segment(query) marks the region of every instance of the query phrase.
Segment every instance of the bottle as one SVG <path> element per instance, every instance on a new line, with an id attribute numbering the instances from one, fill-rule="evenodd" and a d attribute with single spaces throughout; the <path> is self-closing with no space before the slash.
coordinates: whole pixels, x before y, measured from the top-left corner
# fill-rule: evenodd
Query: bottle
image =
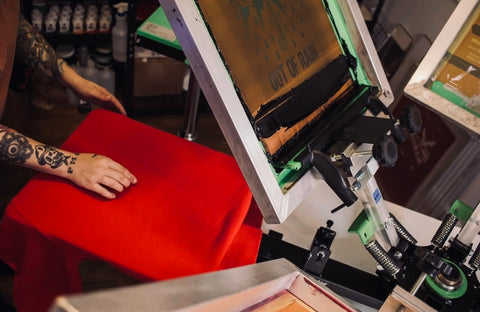
<path id="1" fill-rule="evenodd" d="M 88 58 L 86 67 L 83 70 L 83 77 L 88 80 L 94 82 L 98 84 L 98 74 L 99 72 L 95 65 L 94 61 L 90 58 Z"/>
<path id="2" fill-rule="evenodd" d="M 38 32 L 42 32 L 43 30 L 43 15 L 40 11 L 39 9 L 33 9 L 31 15 L 32 25 Z"/>
<path id="3" fill-rule="evenodd" d="M 92 4 L 88 6 L 85 20 L 85 24 L 86 32 L 89 33 L 93 33 L 97 31 L 98 13 L 98 9 L 96 5 Z"/>
<path id="4" fill-rule="evenodd" d="M 87 46 L 80 47 L 79 55 L 80 63 L 79 61 L 80 66 L 80 70 L 79 74 L 80 74 L 86 79 L 93 82 L 98 83 L 98 69 L 95 68 L 94 61 L 90 57 L 89 51 Z M 80 98 L 80 103 L 78 106 L 78 110 L 81 114 L 90 112 L 92 108 L 92 104 L 81 99 Z"/>
<path id="5" fill-rule="evenodd" d="M 75 47 L 72 45 L 59 45 L 56 50 L 56 54 L 60 57 L 69 65 L 76 71 L 78 72 L 78 66 L 75 64 L 77 63 L 75 55 Z M 79 99 L 71 89 L 67 87 L 66 90 L 67 101 L 69 105 L 78 105 L 79 103 Z"/>
<path id="6" fill-rule="evenodd" d="M 112 18 L 111 9 L 109 5 L 105 4 L 103 5 L 102 5 L 100 10 L 99 25 L 99 31 L 105 33 L 110 31 Z"/>
<path id="7" fill-rule="evenodd" d="M 83 5 L 84 4 L 78 3 L 78 5 L 77 3 L 73 12 L 72 23 L 72 30 L 74 34 L 80 34 L 84 32 L 84 25 L 85 9 Z"/>
<path id="8" fill-rule="evenodd" d="M 63 11 L 62 9 L 58 22 L 58 27 L 59 33 L 63 34 L 67 34 L 70 33 L 70 28 L 71 18 L 70 14 L 66 11 Z"/>
<path id="9" fill-rule="evenodd" d="M 105 45 L 107 46 L 99 46 L 95 47 L 95 66 L 98 71 L 98 84 L 106 89 L 113 95 L 115 95 L 115 73 L 112 68 L 112 50 L 111 46 Z"/>
<path id="10" fill-rule="evenodd" d="M 128 2 L 120 2 L 114 5 L 117 11 L 115 18 L 115 24 L 112 29 L 113 58 L 118 62 L 126 62 L 127 58 L 127 17 L 126 13 L 128 9 Z"/>
<path id="11" fill-rule="evenodd" d="M 32 9 L 35 10 L 35 9 L 39 10 L 42 14 L 42 15 L 47 13 L 46 11 L 47 7 L 46 0 L 32 0 Z"/>
<path id="12" fill-rule="evenodd" d="M 89 54 L 89 50 L 87 46 L 81 46 L 78 50 L 78 65 L 72 65 L 71 67 L 81 76 L 88 80 L 98 83 L 98 70 L 95 68 L 93 60 L 91 60 Z M 85 101 L 80 99 L 74 94 L 72 90 L 68 89 L 67 92 L 68 100 L 68 104 L 77 106 L 80 113 L 88 113 L 91 109 L 91 104 Z"/>

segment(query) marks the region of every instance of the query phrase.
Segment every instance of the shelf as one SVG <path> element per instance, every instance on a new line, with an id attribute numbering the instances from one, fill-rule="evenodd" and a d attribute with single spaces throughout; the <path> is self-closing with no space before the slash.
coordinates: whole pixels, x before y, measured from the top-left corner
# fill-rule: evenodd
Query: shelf
<path id="1" fill-rule="evenodd" d="M 88 45 L 104 44 L 110 42 L 111 42 L 111 33 L 110 32 L 106 33 L 94 33 L 72 34 L 61 34 L 57 33 L 47 34 L 42 34 L 46 39 L 52 46 L 56 46 L 58 44 Z"/>

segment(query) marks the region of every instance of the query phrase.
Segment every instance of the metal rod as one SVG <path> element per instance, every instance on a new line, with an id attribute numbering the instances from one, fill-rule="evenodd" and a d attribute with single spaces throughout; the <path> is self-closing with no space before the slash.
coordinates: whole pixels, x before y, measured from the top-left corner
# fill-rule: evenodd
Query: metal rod
<path id="1" fill-rule="evenodd" d="M 190 141 L 194 141 L 197 137 L 196 128 L 198 117 L 198 112 L 199 102 L 201 90 L 198 82 L 193 72 L 191 70 L 190 75 L 187 96 L 185 112 L 185 116 L 184 129 L 178 133 L 185 139 Z"/>

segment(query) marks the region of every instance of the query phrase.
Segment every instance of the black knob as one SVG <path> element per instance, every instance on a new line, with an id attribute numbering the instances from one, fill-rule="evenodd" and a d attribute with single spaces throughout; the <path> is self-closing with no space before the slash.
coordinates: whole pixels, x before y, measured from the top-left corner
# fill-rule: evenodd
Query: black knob
<path id="1" fill-rule="evenodd" d="M 386 136 L 384 139 L 377 143 L 373 147 L 373 155 L 380 165 L 384 167 L 394 167 L 398 159 L 398 150 L 397 145 L 394 139 L 390 136 Z"/>
<path id="2" fill-rule="evenodd" d="M 397 121 L 393 126 L 391 129 L 391 133 L 393 137 L 397 143 L 402 143 L 406 141 L 406 137 L 404 134 L 403 130 L 400 126 L 400 125 Z"/>
<path id="3" fill-rule="evenodd" d="M 327 220 L 327 228 L 331 228 L 333 226 L 334 222 L 331 220 Z"/>
<path id="4" fill-rule="evenodd" d="M 418 107 L 414 105 L 409 105 L 411 106 L 407 106 L 404 112 L 400 117 L 400 121 L 401 125 L 407 129 L 410 133 L 418 133 L 421 131 L 423 122 L 422 123 L 422 118 L 421 113 Z"/>

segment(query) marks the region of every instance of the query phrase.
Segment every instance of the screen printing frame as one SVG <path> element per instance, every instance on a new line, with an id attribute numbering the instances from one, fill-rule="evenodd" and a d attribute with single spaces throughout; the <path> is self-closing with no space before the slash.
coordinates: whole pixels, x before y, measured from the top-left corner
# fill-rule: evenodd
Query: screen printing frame
<path id="1" fill-rule="evenodd" d="M 134 311 L 208 312 L 213 311 L 272 311 L 261 304 L 280 293 L 288 292 L 297 298 L 296 302 L 301 302 L 309 307 L 308 311 L 337 311 L 360 312 L 353 303 L 342 298 L 293 264 L 285 259 L 278 259 L 219 271 L 125 287 L 82 294 L 76 294 L 57 297 L 49 312 L 86 311 L 121 312 Z M 283 311 L 285 307 L 279 306 L 274 311 Z"/>
<path id="2" fill-rule="evenodd" d="M 282 223 L 319 183 L 324 183 L 322 178 L 315 169 L 311 169 L 307 172 L 285 193 L 281 189 L 266 155 L 246 113 L 227 69 L 194 0 L 159 0 L 195 75 L 236 160 L 267 223 Z M 355 51 L 369 81 L 380 88 L 379 98 L 387 107 L 393 100 L 393 95 L 360 10 L 356 1 L 352 0 L 340 1 L 338 5 L 350 34 Z"/>
<path id="3" fill-rule="evenodd" d="M 479 4 L 479 0 L 461 0 L 450 17 L 407 84 L 404 90 L 405 94 L 429 108 L 452 120 L 467 129 L 477 134 L 480 134 L 480 118 L 461 107 L 434 92 L 425 86 L 427 82 L 432 76 L 448 50 L 456 39 L 464 24 L 474 10 L 476 5 Z"/>

